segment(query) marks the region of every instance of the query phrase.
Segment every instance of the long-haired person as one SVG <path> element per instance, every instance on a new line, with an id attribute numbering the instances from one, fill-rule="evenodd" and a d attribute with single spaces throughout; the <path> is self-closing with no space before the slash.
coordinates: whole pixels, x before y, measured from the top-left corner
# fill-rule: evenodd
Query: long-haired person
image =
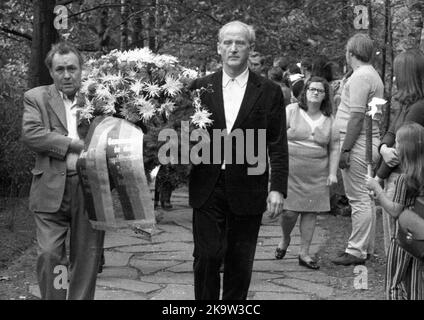
<path id="1" fill-rule="evenodd" d="M 401 169 L 398 165 L 399 161 L 395 147 L 395 136 L 397 131 L 405 122 L 410 121 L 418 123 L 424 126 L 424 55 L 419 49 L 411 49 L 397 55 L 394 61 L 394 69 L 395 81 L 397 88 L 397 92 L 394 99 L 401 107 L 391 126 L 382 139 L 379 150 L 383 160 L 375 175 L 378 181 L 385 179 L 385 190 L 388 195 L 393 195 L 395 188 L 394 182 L 400 174 Z M 386 254 L 394 231 L 394 220 L 389 215 L 385 214 L 383 218 L 384 241 Z"/>
<path id="2" fill-rule="evenodd" d="M 301 246 L 298 259 L 300 265 L 313 269 L 319 269 L 318 263 L 310 255 L 309 251 L 315 227 L 317 212 L 330 212 L 329 189 L 330 185 L 337 182 L 336 174 L 338 165 L 339 145 L 339 136 L 337 131 L 333 129 L 332 105 L 331 104 L 329 84 L 326 80 L 320 77 L 313 77 L 308 80 L 300 97 L 298 103 L 291 104 L 286 107 L 287 135 L 289 150 L 289 174 L 287 198 L 284 204 L 284 210 L 281 221 L 283 235 L 275 253 L 276 259 L 282 259 L 285 255 L 290 242 L 290 235 L 300 214 L 300 224 Z"/>
<path id="3" fill-rule="evenodd" d="M 381 205 L 384 209 L 386 214 L 391 216 L 396 221 L 399 216 L 405 209 L 409 209 L 414 206 L 416 197 L 424 195 L 424 127 L 416 123 L 411 122 L 404 125 L 399 128 L 396 133 L 396 141 L 395 148 L 400 162 L 401 174 L 397 176 L 395 183 L 395 191 L 393 196 L 384 192 L 377 180 L 367 177 L 367 187 L 374 192 Z M 424 270 L 423 263 L 407 252 L 398 245 L 396 238 L 399 226 L 396 222 L 387 257 L 386 278 L 386 298 L 390 300 L 424 300 Z"/>

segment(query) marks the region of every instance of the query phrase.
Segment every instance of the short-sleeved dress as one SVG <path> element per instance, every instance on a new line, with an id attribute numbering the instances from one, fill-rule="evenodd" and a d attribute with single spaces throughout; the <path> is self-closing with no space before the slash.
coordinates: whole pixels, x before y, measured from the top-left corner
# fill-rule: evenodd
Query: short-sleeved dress
<path id="1" fill-rule="evenodd" d="M 326 185 L 329 172 L 329 159 L 330 145 L 339 139 L 337 130 L 333 130 L 333 118 L 322 115 L 318 120 L 312 120 L 304 110 L 299 107 L 298 103 L 294 103 L 286 106 L 287 124 L 287 133 L 289 156 L 289 166 L 288 189 L 287 198 L 284 203 L 284 209 L 287 210 L 301 212 L 325 212 L 330 211 L 329 187 Z"/>
<path id="2" fill-rule="evenodd" d="M 399 226 L 397 219 L 396 222 L 394 235 L 392 238 L 387 257 L 386 278 L 386 298 L 389 300 L 424 300 L 424 268 L 423 263 L 410 254 L 398 245 L 396 238 Z M 416 199 L 409 196 L 408 197 L 405 177 L 401 173 L 395 182 L 395 192 L 393 198 L 393 202 L 403 205 L 406 208 L 413 206 Z"/>

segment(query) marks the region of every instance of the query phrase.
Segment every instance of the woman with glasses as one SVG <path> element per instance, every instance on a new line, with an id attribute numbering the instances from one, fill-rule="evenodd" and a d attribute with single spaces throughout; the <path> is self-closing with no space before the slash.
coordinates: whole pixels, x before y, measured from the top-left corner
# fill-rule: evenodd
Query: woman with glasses
<path id="1" fill-rule="evenodd" d="M 282 259 L 285 255 L 291 239 L 290 235 L 300 214 L 300 224 L 301 246 L 298 258 L 299 264 L 311 269 L 318 269 L 319 265 L 310 255 L 309 251 L 315 227 L 317 213 L 330 211 L 329 187 L 337 181 L 336 175 L 337 171 L 339 154 L 339 139 L 338 132 L 333 127 L 332 109 L 329 84 L 324 78 L 313 76 L 307 81 L 299 98 L 299 102 L 293 103 L 286 107 L 287 125 L 287 135 L 289 151 L 289 167 L 288 190 L 287 198 L 284 203 L 284 212 L 281 220 L 282 238 L 275 252 L 276 259 Z"/>

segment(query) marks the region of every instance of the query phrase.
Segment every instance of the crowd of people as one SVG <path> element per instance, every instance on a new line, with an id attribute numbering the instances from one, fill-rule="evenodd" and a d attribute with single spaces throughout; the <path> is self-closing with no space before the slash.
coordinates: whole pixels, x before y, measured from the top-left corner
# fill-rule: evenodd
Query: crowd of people
<path id="1" fill-rule="evenodd" d="M 385 247 L 387 256 L 386 299 L 424 299 L 424 263 L 397 243 L 398 217 L 408 210 L 413 212 L 415 200 L 424 194 L 424 54 L 416 49 L 407 50 L 396 57 L 394 64 L 397 91 L 392 99 L 398 102 L 400 109 L 389 130 L 381 138 L 378 111 L 367 130 L 368 103 L 374 98 L 384 98 L 384 84 L 373 64 L 374 44 L 368 35 L 361 33 L 353 35 L 346 44 L 346 63 L 349 69 L 343 79 L 335 79 L 331 61 L 323 55 L 304 60 L 298 65 L 286 57 L 275 57 L 272 68 L 266 69 L 264 56 L 254 50 L 255 33 L 252 27 L 239 21 L 232 21 L 220 28 L 218 35 L 218 52 L 222 60 L 222 68 L 191 83 L 190 89 L 213 87 L 202 96 L 202 103 L 211 114 L 213 122 L 206 130 L 225 129 L 230 133 L 237 128 L 243 132 L 266 130 L 266 172 L 256 175 L 248 174 L 249 164 L 245 155 L 243 163 L 229 163 L 221 152 L 221 163 L 212 162 L 193 165 L 189 177 L 189 203 L 193 207 L 194 269 L 195 299 L 219 299 L 221 286 L 220 270 L 223 266 L 223 299 L 237 300 L 246 299 L 250 283 L 257 240 L 263 213 L 267 212 L 271 218 L 280 217 L 282 234 L 280 242 L 276 244 L 275 259 L 284 259 L 291 240 L 291 233 L 299 217 L 301 243 L 298 259 L 299 265 L 314 270 L 319 269 L 319 262 L 309 253 L 318 213 L 331 211 L 331 186 L 342 185 L 351 209 L 352 230 L 345 249 L 331 261 L 342 266 L 365 264 L 374 254 L 376 219 L 375 200 L 383 207 Z M 46 61 L 54 84 L 31 89 L 24 95 L 23 140 L 37 155 L 29 204 L 35 213 L 39 253 L 37 273 L 42 299 L 93 299 L 97 272 L 101 261 L 104 233 L 92 229 L 85 212 L 84 201 L 74 162 L 84 146 L 76 131 L 73 107 L 77 100 L 83 64 L 80 53 L 69 43 L 58 43 L 48 54 Z M 71 234 L 70 261 L 70 279 L 68 291 L 54 287 L 55 265 L 66 265 L 65 235 L 70 228 Z M 170 196 L 173 187 L 162 177 L 155 199 L 163 208 L 171 209 Z M 369 175 L 366 151 L 371 147 L 376 176 Z M 253 139 L 251 148 L 257 153 L 259 139 Z M 210 133 L 211 158 L 216 137 Z M 235 144 L 230 146 L 234 156 L 237 152 Z M 172 167 L 163 167 L 168 174 Z"/>

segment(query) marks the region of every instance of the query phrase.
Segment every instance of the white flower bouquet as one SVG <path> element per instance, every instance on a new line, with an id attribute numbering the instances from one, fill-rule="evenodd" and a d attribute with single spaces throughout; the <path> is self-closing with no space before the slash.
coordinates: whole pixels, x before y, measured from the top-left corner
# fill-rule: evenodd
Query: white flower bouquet
<path id="1" fill-rule="evenodd" d="M 118 116 L 134 123 L 141 122 L 145 125 L 166 119 L 177 108 L 186 107 L 189 102 L 192 108 L 191 123 L 200 128 L 204 128 L 212 122 L 209 118 L 210 113 L 200 104 L 200 91 L 190 92 L 187 88 L 189 83 L 199 75 L 196 71 L 181 66 L 176 58 L 172 56 L 155 54 L 146 48 L 123 51 L 114 50 L 98 59 L 92 59 L 87 62 L 83 75 L 81 91 L 83 95 L 83 106 L 80 113 L 80 119 L 90 121 L 94 117 L 100 115 Z"/>

